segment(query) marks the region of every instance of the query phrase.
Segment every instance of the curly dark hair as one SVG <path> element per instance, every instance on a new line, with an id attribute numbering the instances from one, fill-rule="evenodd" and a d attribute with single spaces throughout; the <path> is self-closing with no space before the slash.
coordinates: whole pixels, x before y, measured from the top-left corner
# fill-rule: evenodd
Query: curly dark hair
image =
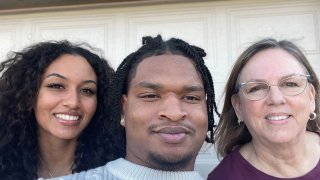
<path id="1" fill-rule="evenodd" d="M 21 52 L 14 52 L 9 55 L 8 59 L 0 64 L 0 71 L 2 74 L 0 78 L 0 177 L 6 179 L 36 179 L 39 162 L 39 149 L 37 139 L 37 124 L 33 107 L 36 100 L 40 85 L 42 76 L 48 66 L 55 60 L 62 55 L 66 54 L 79 55 L 86 59 L 93 69 L 97 77 L 97 109 L 91 121 L 79 137 L 75 153 L 75 159 L 72 172 L 79 172 L 100 166 L 111 160 L 118 158 L 118 150 L 114 148 L 116 132 L 107 124 L 109 113 L 107 110 L 109 105 L 107 101 L 111 80 L 114 74 L 114 70 L 109 66 L 108 62 L 104 59 L 86 49 L 87 48 L 94 50 L 91 46 L 85 43 L 73 44 L 65 40 L 63 41 L 53 41 L 41 42 L 23 49 Z"/>
<path id="2" fill-rule="evenodd" d="M 127 94 L 129 87 L 131 81 L 134 75 L 137 68 L 138 64 L 146 58 L 153 56 L 157 56 L 165 54 L 181 55 L 190 59 L 194 64 L 196 69 L 201 76 L 203 81 L 206 95 L 206 101 L 208 113 L 208 130 L 210 133 L 209 137 L 206 137 L 206 142 L 213 143 L 214 111 L 218 114 L 215 99 L 215 94 L 214 87 L 212 79 L 211 74 L 205 63 L 203 59 L 206 55 L 204 50 L 196 46 L 191 45 L 184 41 L 180 39 L 172 38 L 164 42 L 159 34 L 158 36 L 154 37 L 147 36 L 142 38 L 143 46 L 136 51 L 127 56 L 122 62 L 116 70 L 116 74 L 114 79 L 114 83 L 112 83 L 112 113 L 111 117 L 114 122 L 120 122 L 122 109 L 121 98 L 123 94 Z M 122 143 L 125 143 L 125 132 L 123 127 L 122 130 Z M 123 148 L 122 154 L 124 157 L 125 151 Z M 119 123 L 118 124 L 118 128 L 121 128 Z M 126 147 L 123 144 L 122 147 Z"/>

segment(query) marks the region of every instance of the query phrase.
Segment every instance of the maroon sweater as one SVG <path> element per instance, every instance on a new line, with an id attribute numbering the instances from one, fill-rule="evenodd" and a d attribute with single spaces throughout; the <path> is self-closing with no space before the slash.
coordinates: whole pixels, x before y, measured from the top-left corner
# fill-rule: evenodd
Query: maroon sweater
<path id="1" fill-rule="evenodd" d="M 317 165 L 311 171 L 304 175 L 300 177 L 292 178 L 279 178 L 272 176 L 269 175 L 257 169 L 253 166 L 246 160 L 242 156 L 239 151 L 239 147 L 232 152 L 227 155 L 208 176 L 208 180 L 320 180 L 320 159 Z"/>

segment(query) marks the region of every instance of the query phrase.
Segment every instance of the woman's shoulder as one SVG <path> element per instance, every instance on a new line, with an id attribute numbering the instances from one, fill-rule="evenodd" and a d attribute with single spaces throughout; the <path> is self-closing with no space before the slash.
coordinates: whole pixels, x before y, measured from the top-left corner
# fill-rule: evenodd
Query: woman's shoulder
<path id="1" fill-rule="evenodd" d="M 237 148 L 225 156 L 221 161 L 211 172 L 208 176 L 208 179 L 210 180 L 216 179 L 220 179 L 229 180 L 234 179 L 236 173 L 240 170 L 242 170 L 241 165 L 242 160 L 243 162 L 243 158 L 241 155 L 239 151 L 240 149 L 240 147 Z M 232 172 L 231 174 L 229 173 Z"/>

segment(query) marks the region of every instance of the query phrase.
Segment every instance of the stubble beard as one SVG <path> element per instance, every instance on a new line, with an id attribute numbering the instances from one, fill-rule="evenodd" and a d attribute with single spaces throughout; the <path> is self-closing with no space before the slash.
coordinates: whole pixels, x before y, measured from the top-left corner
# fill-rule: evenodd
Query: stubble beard
<path id="1" fill-rule="evenodd" d="M 183 155 L 178 155 L 173 158 L 163 155 L 159 154 L 151 153 L 148 156 L 148 158 L 149 162 L 152 167 L 151 168 L 160 170 L 169 171 L 185 171 L 190 164 L 194 162 L 194 155 L 191 153 Z"/>

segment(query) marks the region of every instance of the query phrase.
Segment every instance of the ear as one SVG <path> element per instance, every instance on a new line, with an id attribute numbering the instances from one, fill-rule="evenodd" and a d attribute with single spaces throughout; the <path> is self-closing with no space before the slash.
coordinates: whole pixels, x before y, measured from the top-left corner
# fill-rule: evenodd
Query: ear
<path id="1" fill-rule="evenodd" d="M 238 118 L 239 119 L 243 121 L 244 120 L 242 116 L 242 114 L 240 102 L 239 96 L 236 94 L 235 94 L 231 96 L 231 102 L 236 114 Z"/>
<path id="2" fill-rule="evenodd" d="M 316 92 L 314 87 L 311 83 L 310 85 L 310 93 L 309 91 L 310 104 L 311 112 L 314 112 L 316 107 L 315 102 L 315 100 Z"/>
<path id="3" fill-rule="evenodd" d="M 127 104 L 127 96 L 126 95 L 122 95 L 121 101 L 122 107 L 122 114 L 120 115 L 124 116 L 125 114 L 125 112 Z"/>

